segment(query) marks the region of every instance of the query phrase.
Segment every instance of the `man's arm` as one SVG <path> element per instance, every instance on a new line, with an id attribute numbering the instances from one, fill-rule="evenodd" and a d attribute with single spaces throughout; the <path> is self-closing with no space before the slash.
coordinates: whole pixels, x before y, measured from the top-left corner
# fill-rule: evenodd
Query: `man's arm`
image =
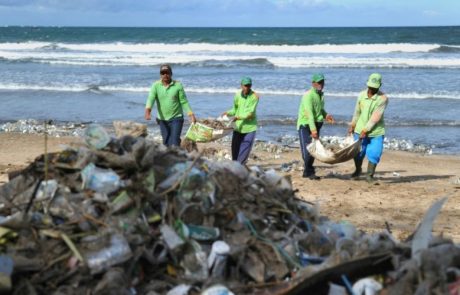
<path id="1" fill-rule="evenodd" d="M 371 115 L 371 116 L 365 127 L 366 131 L 371 131 L 374 127 L 382 118 L 385 110 L 388 104 L 388 100 L 387 96 L 383 94 L 379 103 L 376 107 L 376 108 Z"/>
<path id="2" fill-rule="evenodd" d="M 144 118 L 147 120 L 151 120 L 151 111 L 156 99 L 157 95 L 156 86 L 155 88 L 155 84 L 156 83 L 152 84 L 146 103 L 145 108 Z"/>

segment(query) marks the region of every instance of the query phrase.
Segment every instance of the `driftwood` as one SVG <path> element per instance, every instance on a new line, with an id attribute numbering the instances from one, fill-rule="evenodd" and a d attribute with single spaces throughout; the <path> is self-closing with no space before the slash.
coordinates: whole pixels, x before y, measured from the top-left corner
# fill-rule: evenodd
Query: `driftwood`
<path id="1" fill-rule="evenodd" d="M 385 273 L 394 269 L 391 253 L 386 252 L 353 260 L 318 272 L 311 276 L 306 277 L 299 277 L 294 279 L 290 282 L 282 283 L 267 289 L 254 293 L 258 295 L 273 294 L 279 295 L 283 294 L 288 295 L 317 294 L 328 294 L 329 290 L 329 283 L 344 284 L 341 278 L 343 274 L 352 281 L 361 278 L 373 275 Z"/>

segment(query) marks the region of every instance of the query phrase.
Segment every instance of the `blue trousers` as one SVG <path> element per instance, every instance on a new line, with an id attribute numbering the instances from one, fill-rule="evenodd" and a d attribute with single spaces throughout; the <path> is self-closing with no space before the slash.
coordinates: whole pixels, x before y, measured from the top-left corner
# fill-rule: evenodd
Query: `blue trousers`
<path id="1" fill-rule="evenodd" d="M 374 164 L 378 164 L 381 158 L 383 151 L 384 134 L 380 136 L 372 137 L 366 137 L 362 140 L 361 151 L 356 157 L 361 160 L 366 156 L 367 156 L 368 161 Z M 358 133 L 354 133 L 354 138 L 355 140 L 359 139 L 359 135 Z"/>
<path id="2" fill-rule="evenodd" d="M 308 125 L 301 125 L 298 131 L 299 133 L 299 137 L 302 156 L 304 163 L 304 173 L 303 171 L 304 176 L 308 176 L 316 174 L 315 173 L 315 169 L 313 165 L 315 159 L 309 153 L 306 147 L 312 142 L 312 139 L 310 129 Z M 321 126 L 322 128 L 323 123 L 321 122 L 315 122 L 316 127 L 318 135 L 319 137 Z"/>
<path id="3" fill-rule="evenodd" d="M 233 133 L 231 146 L 232 150 L 232 160 L 236 160 L 242 164 L 245 164 L 248 159 L 250 153 L 255 139 L 256 131 L 248 133 L 241 133 L 234 131 Z"/>
<path id="4" fill-rule="evenodd" d="M 163 144 L 167 146 L 180 146 L 181 141 L 180 137 L 184 121 L 185 120 L 181 117 L 182 118 L 176 118 L 169 120 L 159 120 L 157 119 L 158 124 L 160 125 L 160 129 L 163 140 Z"/>

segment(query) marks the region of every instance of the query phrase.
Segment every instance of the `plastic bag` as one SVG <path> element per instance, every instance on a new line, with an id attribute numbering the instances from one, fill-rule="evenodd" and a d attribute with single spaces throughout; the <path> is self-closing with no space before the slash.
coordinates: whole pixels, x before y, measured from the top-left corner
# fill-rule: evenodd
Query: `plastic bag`
<path id="1" fill-rule="evenodd" d="M 353 136 L 347 136 L 344 141 L 341 145 L 339 150 L 335 151 L 328 149 L 322 144 L 320 140 L 314 139 L 307 147 L 308 152 L 316 159 L 324 163 L 332 164 L 344 162 L 354 158 L 360 151 L 361 147 L 361 140 L 354 140 Z"/>
<path id="2" fill-rule="evenodd" d="M 93 163 L 90 163 L 81 171 L 83 188 L 94 190 L 94 191 L 108 194 L 112 192 L 117 190 L 123 183 L 118 175 L 112 170 L 108 169 L 104 169 L 96 167 Z"/>
<path id="3" fill-rule="evenodd" d="M 95 124 L 90 124 L 85 130 L 84 138 L 89 147 L 97 149 L 102 149 L 107 146 L 111 139 L 107 132 L 106 131 L 101 125 Z"/>

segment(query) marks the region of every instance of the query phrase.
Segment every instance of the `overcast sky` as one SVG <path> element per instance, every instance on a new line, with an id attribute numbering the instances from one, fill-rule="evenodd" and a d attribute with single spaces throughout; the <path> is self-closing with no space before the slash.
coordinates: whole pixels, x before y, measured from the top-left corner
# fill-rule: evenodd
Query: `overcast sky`
<path id="1" fill-rule="evenodd" d="M 460 25 L 460 0 L 344 0 L 161 0 L 0 0 L 0 25 L 87 26 L 124 26 L 167 27 L 182 26 L 217 27 L 221 26 L 244 27 L 256 27 L 260 26 L 279 27 L 291 26 L 314 27 L 341 26 L 421 26 Z"/>

